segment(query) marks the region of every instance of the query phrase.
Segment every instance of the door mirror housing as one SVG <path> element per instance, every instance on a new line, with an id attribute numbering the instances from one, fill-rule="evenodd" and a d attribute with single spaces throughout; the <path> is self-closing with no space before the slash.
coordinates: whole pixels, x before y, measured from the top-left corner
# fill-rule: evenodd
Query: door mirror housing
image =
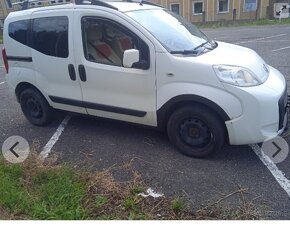
<path id="1" fill-rule="evenodd" d="M 140 60 L 140 54 L 139 50 L 135 49 L 128 49 L 130 50 L 125 50 L 123 56 L 123 66 L 126 68 L 132 68 L 134 64 L 139 62 Z"/>

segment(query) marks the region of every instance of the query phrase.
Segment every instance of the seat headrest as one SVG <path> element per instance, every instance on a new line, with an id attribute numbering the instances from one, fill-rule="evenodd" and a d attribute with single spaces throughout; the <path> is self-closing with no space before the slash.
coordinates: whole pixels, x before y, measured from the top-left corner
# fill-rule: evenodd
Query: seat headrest
<path id="1" fill-rule="evenodd" d="M 89 27 L 87 33 L 87 37 L 89 41 L 91 41 L 100 40 L 102 37 L 102 29 L 99 27 L 91 26 L 93 27 Z"/>
<path id="2" fill-rule="evenodd" d="M 122 50 L 126 50 L 131 49 L 133 48 L 132 43 L 130 39 L 131 38 L 125 37 L 119 39 L 121 46 Z"/>
<path id="3" fill-rule="evenodd" d="M 117 37 L 119 37 L 123 35 L 120 31 L 112 26 L 107 26 L 105 30 L 107 35 L 112 38 Z"/>

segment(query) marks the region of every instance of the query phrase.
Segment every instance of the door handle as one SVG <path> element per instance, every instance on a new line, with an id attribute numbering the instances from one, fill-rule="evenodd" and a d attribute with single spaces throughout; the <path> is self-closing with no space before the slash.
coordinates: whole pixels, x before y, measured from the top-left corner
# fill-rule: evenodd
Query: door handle
<path id="1" fill-rule="evenodd" d="M 68 65 L 68 69 L 69 75 L 71 80 L 75 81 L 76 79 L 76 75 L 74 67 L 72 64 L 70 64 Z"/>
<path id="2" fill-rule="evenodd" d="M 84 65 L 79 65 L 78 69 L 79 73 L 79 74 L 81 81 L 85 82 L 87 80 L 86 75 L 86 73 Z"/>

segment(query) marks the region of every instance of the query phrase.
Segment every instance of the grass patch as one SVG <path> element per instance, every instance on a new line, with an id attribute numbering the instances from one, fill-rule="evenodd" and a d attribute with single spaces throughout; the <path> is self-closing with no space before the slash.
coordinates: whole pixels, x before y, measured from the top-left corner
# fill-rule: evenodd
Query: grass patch
<path id="1" fill-rule="evenodd" d="M 3 34 L 1 32 L 0 37 L 0 44 L 3 44 Z"/>
<path id="2" fill-rule="evenodd" d="M 179 213 L 183 211 L 186 207 L 185 208 L 185 204 L 183 200 L 179 198 L 177 198 L 173 200 L 172 203 L 172 209 L 175 213 Z"/>
<path id="3" fill-rule="evenodd" d="M 24 215 L 29 218 L 34 219 L 81 219 L 86 218 L 86 210 L 81 206 L 81 201 L 85 193 L 86 186 L 84 182 L 74 171 L 67 167 L 59 168 L 39 168 L 31 174 L 28 173 L 32 172 L 18 164 L 6 164 L 1 158 L 0 167 L 0 205 L 9 212 L 15 215 Z"/>
<path id="4" fill-rule="evenodd" d="M 252 26 L 271 25 L 279 25 L 290 24 L 290 18 L 285 18 L 287 19 L 282 19 L 280 23 L 278 19 L 271 19 L 273 20 L 267 19 L 261 19 L 250 21 L 224 21 L 214 22 L 210 22 L 203 24 L 196 24 L 200 29 L 209 28 L 213 28 L 231 27 L 248 26 Z"/>
<path id="5" fill-rule="evenodd" d="M 99 208 L 103 207 L 108 201 L 107 197 L 103 196 L 96 196 L 96 207 Z"/>
<path id="6" fill-rule="evenodd" d="M 31 214 L 32 218 L 43 219 L 83 219 L 87 217 L 86 209 L 82 206 L 81 207 L 81 202 L 85 193 L 86 187 L 85 182 L 71 169 L 67 167 L 63 167 L 63 168 L 56 170 L 52 168 L 38 172 L 32 179 L 32 184 L 33 190 L 30 190 L 36 198 L 33 205 Z"/>
<path id="7" fill-rule="evenodd" d="M 228 209 L 223 207 L 219 207 L 219 204 L 214 204 L 209 207 L 193 212 L 188 200 L 184 198 L 178 198 L 162 197 L 158 198 L 148 197 L 146 198 L 139 195 L 147 189 L 139 173 L 131 169 L 132 179 L 130 182 L 125 182 L 121 183 L 116 181 L 109 170 L 100 172 L 93 172 L 79 171 L 67 165 L 62 166 L 43 163 L 33 156 L 22 164 L 9 164 L 0 157 L 0 219 L 27 219 L 82 220 L 86 219 L 103 220 L 132 220 L 167 219 L 259 219 L 260 215 L 253 205 L 249 206 L 244 203 L 236 207 Z M 120 169 L 129 170 L 128 164 Z"/>

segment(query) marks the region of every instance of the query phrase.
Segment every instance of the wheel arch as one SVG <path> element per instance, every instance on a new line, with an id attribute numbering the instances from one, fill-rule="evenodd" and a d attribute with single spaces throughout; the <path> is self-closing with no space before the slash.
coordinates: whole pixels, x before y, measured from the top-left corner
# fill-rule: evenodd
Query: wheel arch
<path id="1" fill-rule="evenodd" d="M 224 122 L 230 120 L 230 118 L 226 112 L 218 105 L 214 102 L 208 99 L 201 96 L 195 95 L 191 95 L 184 94 L 186 95 L 180 95 L 172 98 L 164 104 L 161 108 L 157 110 L 157 118 L 158 126 L 160 129 L 164 129 L 169 118 L 172 113 L 178 108 L 188 105 L 197 104 L 202 105 L 206 107 L 213 112 L 216 113 L 219 118 Z M 228 137 L 227 128 L 226 130 L 226 126 L 224 123 L 224 128 L 226 133 L 226 137 Z"/>
<path id="2" fill-rule="evenodd" d="M 15 89 L 15 93 L 18 103 L 20 100 L 20 95 L 23 90 L 30 88 L 37 90 L 39 93 L 45 97 L 39 89 L 34 85 L 28 82 L 21 82 L 18 84 L 17 85 Z"/>

